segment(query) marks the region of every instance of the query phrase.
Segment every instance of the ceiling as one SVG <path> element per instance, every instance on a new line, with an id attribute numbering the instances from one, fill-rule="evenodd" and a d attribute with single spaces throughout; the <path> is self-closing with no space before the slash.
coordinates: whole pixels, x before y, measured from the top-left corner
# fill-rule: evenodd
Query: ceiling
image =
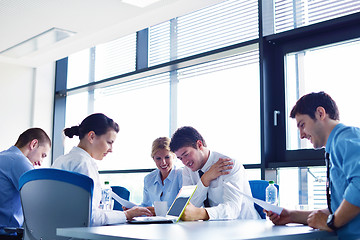
<path id="1" fill-rule="evenodd" d="M 0 0 L 0 52 L 29 39 L 52 28 L 56 28 L 68 30 L 77 33 L 69 37 L 50 46 L 45 47 L 27 55 L 20 57 L 11 57 L 0 55 L 0 63 L 5 63 L 35 67 L 57 60 L 84 49 L 119 38 L 170 19 L 217 3 L 224 0 L 161 0 L 151 5 L 141 8 L 122 2 L 122 0 Z"/>

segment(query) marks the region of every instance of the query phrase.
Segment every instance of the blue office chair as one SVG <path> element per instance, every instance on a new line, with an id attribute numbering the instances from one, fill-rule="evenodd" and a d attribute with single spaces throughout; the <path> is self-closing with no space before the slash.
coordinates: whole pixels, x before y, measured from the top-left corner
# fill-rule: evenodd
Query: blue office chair
<path id="1" fill-rule="evenodd" d="M 250 180 L 249 182 L 251 190 L 253 197 L 264 201 L 266 200 L 266 189 L 269 184 L 269 182 L 264 180 Z M 254 203 L 254 206 L 257 211 L 262 219 L 265 219 L 266 217 L 265 213 L 263 212 L 263 208 L 258 205 Z M 275 184 L 275 185 L 278 190 L 278 195 L 279 193 L 279 185 Z"/>
<path id="2" fill-rule="evenodd" d="M 130 191 L 124 187 L 118 186 L 111 186 L 113 192 L 115 193 L 122 198 L 126 200 L 129 200 L 130 198 Z M 114 205 L 113 209 L 123 211 L 122 206 L 121 204 L 116 201 L 114 201 Z"/>
<path id="3" fill-rule="evenodd" d="M 21 200 L 24 217 L 24 240 L 31 240 L 40 239 L 45 240 L 49 239 L 53 240 L 68 239 L 70 238 L 60 237 L 56 235 L 56 228 L 79 227 L 85 227 L 90 226 L 92 197 L 94 184 L 92 179 L 87 176 L 78 173 L 57 169 L 45 168 L 43 169 L 36 169 L 26 172 L 20 177 L 19 186 Z"/>

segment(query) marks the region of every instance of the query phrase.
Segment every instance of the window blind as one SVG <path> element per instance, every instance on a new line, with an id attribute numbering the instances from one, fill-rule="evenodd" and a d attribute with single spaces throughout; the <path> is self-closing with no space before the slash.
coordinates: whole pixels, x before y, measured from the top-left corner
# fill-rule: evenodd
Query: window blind
<path id="1" fill-rule="evenodd" d="M 237 55 L 225 58 L 202 64 L 178 70 L 178 80 L 182 80 L 188 78 L 201 75 L 232 68 L 243 66 L 250 64 L 259 63 L 259 50 L 253 50 L 251 51 L 245 52 Z"/>
<path id="2" fill-rule="evenodd" d="M 162 23 L 149 28 L 149 54 L 148 62 L 149 66 L 152 66 L 160 64 L 165 62 L 169 62 L 170 60 L 170 21 L 169 21 Z"/>
<path id="3" fill-rule="evenodd" d="M 360 1 L 356 0 L 295 0 L 291 1 L 287 0 L 274 0 L 275 28 L 275 33 L 286 31 L 291 29 L 320 22 L 355 13 L 360 11 Z"/>
<path id="4" fill-rule="evenodd" d="M 170 52 L 178 59 L 194 55 L 223 47 L 229 46 L 238 43 L 258 38 L 258 5 L 257 1 L 249 0 L 228 0 L 220 3 L 177 18 L 176 21 L 163 23 L 150 28 L 149 61 L 150 66 L 170 61 Z"/>
<path id="5" fill-rule="evenodd" d="M 110 42 L 95 46 L 95 81 L 97 81 L 129 72 L 135 71 L 136 67 L 136 33 L 129 35 Z"/>
<path id="6" fill-rule="evenodd" d="M 229 0 L 178 18 L 177 24 L 177 43 L 178 47 L 177 52 L 177 58 L 181 58 L 227 46 L 253 39 L 258 38 L 258 5 L 257 1 L 249 0 Z"/>
<path id="7" fill-rule="evenodd" d="M 96 95 L 99 94 L 103 96 L 108 96 L 118 94 L 129 91 L 133 91 L 142 88 L 150 87 L 156 85 L 160 84 L 169 83 L 170 79 L 170 74 L 171 73 L 167 72 L 165 73 L 159 74 L 152 76 L 126 82 L 122 83 L 112 86 L 104 88 L 98 89 L 96 91 Z"/>

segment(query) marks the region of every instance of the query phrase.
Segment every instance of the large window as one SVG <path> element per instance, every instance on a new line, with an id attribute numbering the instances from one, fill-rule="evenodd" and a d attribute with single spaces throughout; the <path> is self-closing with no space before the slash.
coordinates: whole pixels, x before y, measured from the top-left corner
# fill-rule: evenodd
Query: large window
<path id="1" fill-rule="evenodd" d="M 286 80 L 287 112 L 286 116 L 289 116 L 291 109 L 295 104 L 297 99 L 306 93 L 324 91 L 328 93 L 337 103 L 340 114 L 340 120 L 346 124 L 360 127 L 360 113 L 354 110 L 354 105 L 358 100 L 358 91 L 360 88 L 360 69 L 358 68 L 357 57 L 360 52 L 360 40 L 354 40 L 349 42 L 345 42 L 324 46 L 317 48 L 304 50 L 300 52 L 290 53 L 286 55 Z M 311 143 L 306 139 L 300 140 L 295 121 L 287 118 L 287 149 L 292 150 L 297 149 L 312 148 Z"/>
<path id="2" fill-rule="evenodd" d="M 356 58 L 360 53 L 360 1 L 344 0 L 296 0 L 292 1 L 278 0 L 226 0 L 218 4 L 181 16 L 118 39 L 73 54 L 62 62 L 68 68 L 59 67 L 58 71 L 66 71 L 64 83 L 57 88 L 55 103 L 55 130 L 79 124 L 84 117 L 95 112 L 103 112 L 120 124 L 120 130 L 111 154 L 98 164 L 102 181 L 109 180 L 111 185 L 123 185 L 131 191 L 131 200 L 137 203 L 142 202 L 143 179 L 146 174 L 156 167 L 150 155 L 152 141 L 159 136 L 170 136 L 179 127 L 187 125 L 195 126 L 204 137 L 210 149 L 222 153 L 243 162 L 249 179 L 276 180 L 280 186 L 280 205 L 295 208 L 321 208 L 325 206 L 324 189 L 325 170 L 322 151 L 315 151 L 306 140 L 300 140 L 295 121 L 288 117 L 289 112 L 299 97 L 313 91 L 326 91 L 334 98 L 339 107 L 341 121 L 349 125 L 360 126 L 360 114 L 353 110 L 357 100 L 360 76 Z M 54 142 L 54 148 L 58 149 L 65 141 L 64 154 L 77 144 L 77 139 L 59 138 L 61 142 Z M 175 165 L 182 167 L 182 163 L 178 160 Z"/>

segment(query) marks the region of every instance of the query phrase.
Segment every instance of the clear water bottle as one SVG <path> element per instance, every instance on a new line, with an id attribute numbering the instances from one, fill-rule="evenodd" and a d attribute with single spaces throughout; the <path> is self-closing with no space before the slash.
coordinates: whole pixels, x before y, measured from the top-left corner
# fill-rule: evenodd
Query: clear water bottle
<path id="1" fill-rule="evenodd" d="M 102 190 L 102 197 L 100 203 L 100 208 L 106 210 L 111 210 L 111 188 L 108 181 L 105 181 L 104 184 L 104 188 Z"/>
<path id="2" fill-rule="evenodd" d="M 278 198 L 277 200 L 278 193 L 277 189 L 274 184 L 274 181 L 269 181 L 269 185 L 266 189 L 266 202 L 269 203 L 273 205 L 277 205 L 278 203 Z"/>

